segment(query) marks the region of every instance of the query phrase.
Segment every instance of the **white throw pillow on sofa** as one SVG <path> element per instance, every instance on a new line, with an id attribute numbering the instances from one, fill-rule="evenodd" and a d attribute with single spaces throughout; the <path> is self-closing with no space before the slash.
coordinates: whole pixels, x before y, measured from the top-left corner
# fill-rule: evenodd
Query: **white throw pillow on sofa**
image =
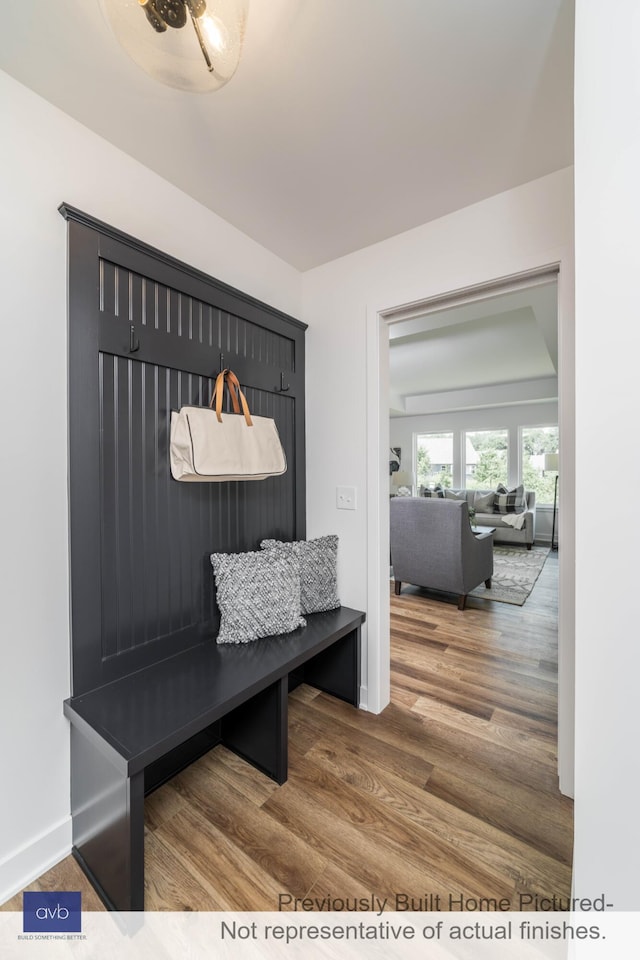
<path id="1" fill-rule="evenodd" d="M 476 513 L 492 513 L 496 494 L 492 492 L 485 494 L 481 494 L 476 491 L 473 504 Z"/>

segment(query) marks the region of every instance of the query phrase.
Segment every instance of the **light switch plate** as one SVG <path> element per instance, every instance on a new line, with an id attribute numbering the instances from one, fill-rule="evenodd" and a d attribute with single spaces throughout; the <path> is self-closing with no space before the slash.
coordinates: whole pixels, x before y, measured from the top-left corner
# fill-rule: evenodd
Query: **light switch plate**
<path id="1" fill-rule="evenodd" d="M 336 489 L 336 505 L 338 509 L 356 510 L 356 487 L 338 486 Z"/>

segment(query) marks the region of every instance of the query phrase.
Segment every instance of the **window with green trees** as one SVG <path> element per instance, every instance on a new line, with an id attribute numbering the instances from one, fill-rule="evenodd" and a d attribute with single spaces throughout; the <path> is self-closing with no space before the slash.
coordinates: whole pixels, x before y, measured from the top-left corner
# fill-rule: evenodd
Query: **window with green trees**
<path id="1" fill-rule="evenodd" d="M 522 481 L 526 489 L 535 491 L 537 504 L 553 505 L 556 473 L 550 473 L 544 474 L 544 456 L 548 453 L 554 453 L 558 452 L 559 437 L 557 424 L 547 426 L 527 427 L 521 429 L 521 469 Z"/>
<path id="2" fill-rule="evenodd" d="M 465 461 L 464 466 L 465 488 L 470 489 L 495 489 L 498 483 L 508 484 L 508 429 L 497 430 L 469 431 L 465 433 Z"/>
<path id="3" fill-rule="evenodd" d="M 432 487 L 439 485 L 446 487 L 452 487 L 453 455 L 453 433 L 432 433 L 418 436 L 416 441 L 417 469 L 417 486 Z"/>
<path id="4" fill-rule="evenodd" d="M 453 486 L 453 473 L 462 477 L 462 486 L 468 489 L 494 489 L 501 483 L 508 487 L 517 482 L 535 492 L 537 505 L 553 505 L 556 473 L 544 472 L 545 454 L 557 453 L 559 446 L 559 432 L 557 424 L 521 427 L 518 431 L 519 449 L 518 480 L 515 481 L 516 467 L 509 468 L 509 450 L 514 451 L 516 437 L 514 432 L 511 442 L 509 429 L 437 432 L 416 435 L 416 479 L 418 487 Z"/>

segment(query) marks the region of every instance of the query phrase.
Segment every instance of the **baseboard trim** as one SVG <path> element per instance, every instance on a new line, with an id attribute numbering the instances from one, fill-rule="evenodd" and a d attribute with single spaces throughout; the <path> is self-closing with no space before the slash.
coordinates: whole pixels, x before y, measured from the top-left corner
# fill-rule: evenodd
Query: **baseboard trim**
<path id="1" fill-rule="evenodd" d="M 67 856 L 72 850 L 72 821 L 70 815 L 58 824 L 0 862 L 0 905 L 6 902 Z"/>

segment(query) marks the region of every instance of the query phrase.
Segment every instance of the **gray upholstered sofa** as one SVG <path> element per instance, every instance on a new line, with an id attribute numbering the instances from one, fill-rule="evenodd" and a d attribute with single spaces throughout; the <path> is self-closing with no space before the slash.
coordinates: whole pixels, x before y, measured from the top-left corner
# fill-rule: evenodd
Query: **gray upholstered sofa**
<path id="1" fill-rule="evenodd" d="M 523 490 L 524 507 L 519 509 L 516 514 L 503 514 L 494 512 L 496 490 L 443 489 L 444 499 L 459 500 L 465 500 L 469 508 L 474 508 L 476 512 L 474 524 L 495 527 L 494 542 L 499 542 L 524 545 L 530 550 L 535 540 L 536 500 L 535 492 Z M 523 526 L 520 530 L 512 526 L 508 517 L 522 515 Z M 420 495 L 425 496 L 424 492 L 421 487 Z M 435 493 L 431 490 L 431 499 Z"/>
<path id="2" fill-rule="evenodd" d="M 490 589 L 493 570 L 493 536 L 490 532 L 475 536 L 471 530 L 467 502 L 447 499 L 412 498 L 398 497 L 390 500 L 390 529 L 391 555 L 395 584 L 395 593 L 399 594 L 403 582 L 458 595 L 458 609 L 464 610 L 467 594 L 482 582 Z"/>

